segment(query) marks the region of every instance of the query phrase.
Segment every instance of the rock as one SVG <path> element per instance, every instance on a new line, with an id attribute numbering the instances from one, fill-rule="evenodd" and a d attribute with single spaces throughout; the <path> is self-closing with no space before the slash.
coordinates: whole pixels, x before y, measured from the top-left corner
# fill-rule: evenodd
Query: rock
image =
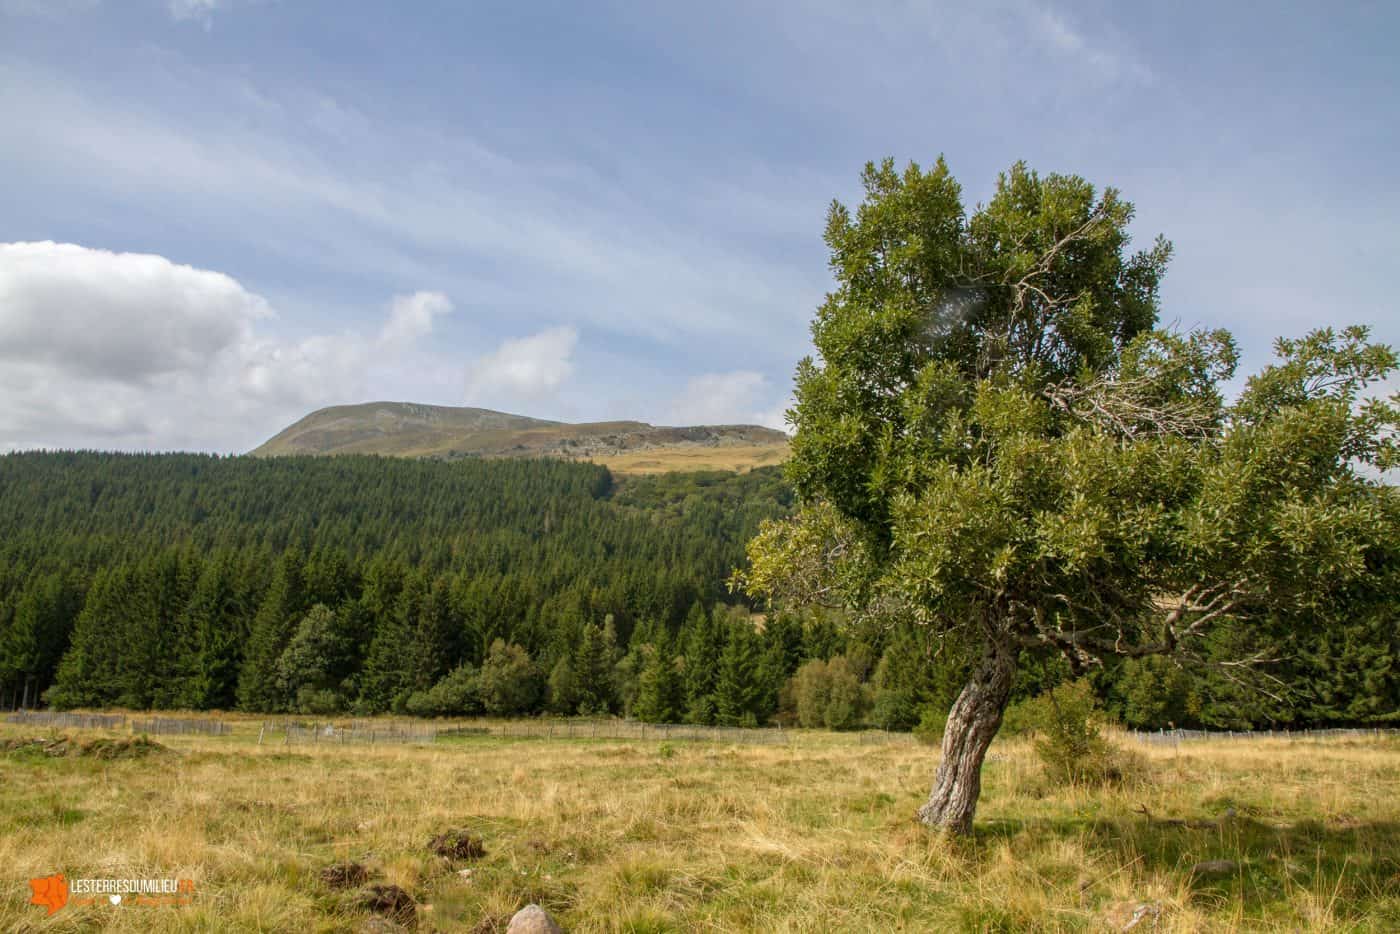
<path id="1" fill-rule="evenodd" d="M 1146 922 L 1150 922 L 1150 928 L 1155 930 L 1157 920 L 1163 911 L 1161 905 L 1154 903 L 1143 903 L 1136 906 L 1127 921 L 1119 930 L 1126 932 L 1134 930 Z"/>
<path id="2" fill-rule="evenodd" d="M 354 862 L 345 862 L 331 865 L 322 869 L 319 875 L 321 881 L 329 887 L 338 889 L 355 887 L 363 884 L 368 881 L 370 874 L 364 866 Z"/>
<path id="3" fill-rule="evenodd" d="M 478 859 L 485 855 L 484 845 L 480 839 L 463 830 L 450 830 L 431 839 L 428 844 L 428 849 L 434 854 L 456 860 Z"/>
<path id="4" fill-rule="evenodd" d="M 412 927 L 416 925 L 417 915 L 417 906 L 412 896 L 399 886 L 388 884 L 373 884 L 362 891 L 359 902 L 362 908 L 385 917 L 398 924 Z"/>
<path id="5" fill-rule="evenodd" d="M 1108 908 L 1105 918 L 1108 927 L 1114 930 L 1126 932 L 1133 931 L 1139 932 L 1156 930 L 1164 910 L 1160 903 L 1130 900 L 1117 903 Z"/>
<path id="6" fill-rule="evenodd" d="M 530 904 L 515 914 L 511 919 L 507 928 L 507 934 L 563 934 L 563 930 L 551 916 L 541 907 L 535 904 Z"/>
<path id="7" fill-rule="evenodd" d="M 1218 859 L 1200 862 L 1191 867 L 1190 874 L 1195 877 L 1216 877 L 1234 874 L 1239 868 L 1239 864 L 1232 860 Z"/>

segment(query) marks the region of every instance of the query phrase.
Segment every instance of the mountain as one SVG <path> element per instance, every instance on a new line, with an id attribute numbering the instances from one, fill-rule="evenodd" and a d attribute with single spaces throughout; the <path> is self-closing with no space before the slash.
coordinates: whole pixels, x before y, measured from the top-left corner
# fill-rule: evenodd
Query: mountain
<path id="1" fill-rule="evenodd" d="M 788 437 L 780 431 L 752 425 L 669 427 L 634 421 L 571 423 L 545 420 L 477 408 L 436 406 L 394 402 L 376 402 L 319 409 L 294 423 L 251 452 L 254 456 L 280 456 L 302 454 L 373 454 L 450 459 L 464 457 L 558 457 L 599 462 L 622 474 L 707 469 L 743 470 L 779 463 L 788 457 Z"/>

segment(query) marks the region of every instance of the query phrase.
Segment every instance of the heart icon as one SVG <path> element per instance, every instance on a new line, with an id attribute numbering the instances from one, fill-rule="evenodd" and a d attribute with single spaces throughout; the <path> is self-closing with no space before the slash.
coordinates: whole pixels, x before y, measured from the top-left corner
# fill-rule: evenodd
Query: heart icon
<path id="1" fill-rule="evenodd" d="M 114 906 L 120 905 L 122 900 L 122 896 L 118 894 L 114 894 L 109 896 L 110 903 Z"/>

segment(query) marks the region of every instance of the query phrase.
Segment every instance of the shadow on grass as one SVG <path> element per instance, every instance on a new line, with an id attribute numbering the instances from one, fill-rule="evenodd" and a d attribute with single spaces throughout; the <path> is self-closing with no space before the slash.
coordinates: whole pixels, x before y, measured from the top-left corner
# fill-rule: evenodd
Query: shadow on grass
<path id="1" fill-rule="evenodd" d="M 969 853 L 980 853 L 996 842 L 1022 848 L 1054 840 L 1076 840 L 1089 849 L 1111 855 L 1116 863 L 1180 879 L 1200 901 L 1230 900 L 1254 915 L 1304 892 L 1329 903 L 1338 915 L 1353 917 L 1365 916 L 1381 902 L 1387 902 L 1386 912 L 1400 914 L 1400 821 L 1365 822 L 1342 816 L 1329 821 L 1308 819 L 1290 823 L 1269 822 L 1256 817 L 1227 815 L 1215 820 L 1162 820 L 1148 816 L 1116 819 L 988 819 L 977 822 Z M 1231 866 L 1199 866 L 1212 861 L 1230 861 Z"/>

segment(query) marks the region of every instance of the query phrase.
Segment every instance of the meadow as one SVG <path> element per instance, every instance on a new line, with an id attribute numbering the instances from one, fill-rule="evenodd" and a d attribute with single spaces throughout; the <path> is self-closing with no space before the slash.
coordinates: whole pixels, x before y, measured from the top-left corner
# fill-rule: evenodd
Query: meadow
<path id="1" fill-rule="evenodd" d="M 786 747 L 689 742 L 441 737 L 432 745 L 361 746 L 257 744 L 258 722 L 248 717 L 228 736 L 156 736 L 165 750 L 82 744 L 121 733 L 69 729 L 67 750 L 8 742 L 57 735 L 31 726 L 0 725 L 0 822 L 0 929 L 20 931 L 341 931 L 372 924 L 357 886 L 336 889 L 321 878 L 325 867 L 353 860 L 376 882 L 399 885 L 415 899 L 417 930 L 500 932 L 514 911 L 531 901 L 543 905 L 570 931 L 1211 931 L 1400 930 L 1400 741 L 1390 738 L 1243 740 L 1133 748 L 1146 764 L 1147 778 L 1119 787 L 1083 788 L 1049 783 L 1027 740 L 998 739 L 987 764 L 976 833 L 959 842 L 932 835 L 913 820 L 936 766 L 936 751 L 913 743 L 862 744 L 856 735 L 798 731 Z M 196 887 L 186 907 L 69 905 L 49 917 L 30 901 L 27 880 L 60 872 L 70 878 L 183 878 Z M 430 837 L 465 828 L 485 845 L 479 858 L 451 859 L 428 851 Z"/>

